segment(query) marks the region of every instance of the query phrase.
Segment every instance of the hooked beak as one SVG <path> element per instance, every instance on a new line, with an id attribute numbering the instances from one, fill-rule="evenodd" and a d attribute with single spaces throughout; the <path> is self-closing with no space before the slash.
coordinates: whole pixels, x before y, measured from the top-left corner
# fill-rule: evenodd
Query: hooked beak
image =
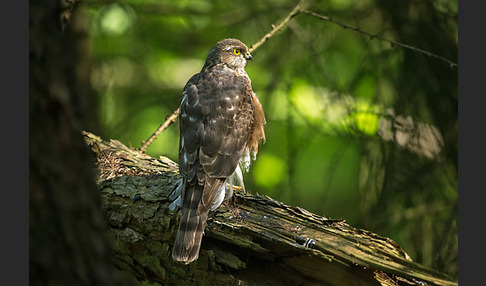
<path id="1" fill-rule="evenodd" d="M 252 55 L 249 53 L 248 52 L 245 56 L 246 60 L 251 61 L 252 59 Z"/>

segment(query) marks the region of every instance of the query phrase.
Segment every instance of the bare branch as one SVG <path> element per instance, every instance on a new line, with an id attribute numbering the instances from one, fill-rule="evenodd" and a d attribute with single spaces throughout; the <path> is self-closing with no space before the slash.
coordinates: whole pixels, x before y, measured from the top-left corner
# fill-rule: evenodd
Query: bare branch
<path id="1" fill-rule="evenodd" d="M 440 60 L 449 64 L 451 68 L 458 68 L 458 64 L 441 56 L 432 53 L 416 47 L 406 44 L 392 40 L 386 39 L 379 35 L 368 32 L 360 29 L 361 28 L 354 27 L 347 25 L 335 20 L 330 17 L 318 14 L 314 12 L 306 10 L 302 10 L 298 12 L 302 12 L 311 16 L 316 17 L 322 20 L 325 20 L 338 25 L 343 28 L 352 30 L 356 32 L 364 34 L 370 37 L 370 39 L 376 38 L 382 41 L 390 43 L 393 46 L 399 46 L 403 48 L 411 50 Z"/>
<path id="2" fill-rule="evenodd" d="M 300 8 L 305 0 L 301 0 L 283 21 L 278 24 L 277 26 L 273 25 L 272 26 L 273 29 L 262 38 L 256 43 L 251 46 L 249 50 L 251 54 L 254 50 L 255 50 L 270 38 L 278 31 L 285 27 L 290 20 L 297 15 L 303 11 Z"/>
<path id="3" fill-rule="evenodd" d="M 150 144 L 154 141 L 156 137 L 173 123 L 176 121 L 179 114 L 179 108 L 177 108 L 171 115 L 167 116 L 165 122 L 160 125 L 159 127 L 146 141 L 142 142 L 142 145 L 139 150 L 144 154 L 146 150 Z"/>

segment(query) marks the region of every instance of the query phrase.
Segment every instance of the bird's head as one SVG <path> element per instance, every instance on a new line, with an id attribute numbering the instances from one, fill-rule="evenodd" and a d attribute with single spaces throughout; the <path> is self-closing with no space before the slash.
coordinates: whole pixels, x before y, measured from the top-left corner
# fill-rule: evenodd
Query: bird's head
<path id="1" fill-rule="evenodd" d="M 230 38 L 219 41 L 210 52 L 206 60 L 205 66 L 223 64 L 232 69 L 239 70 L 243 70 L 246 65 L 247 61 L 252 59 L 252 57 L 247 46 L 239 40 Z"/>

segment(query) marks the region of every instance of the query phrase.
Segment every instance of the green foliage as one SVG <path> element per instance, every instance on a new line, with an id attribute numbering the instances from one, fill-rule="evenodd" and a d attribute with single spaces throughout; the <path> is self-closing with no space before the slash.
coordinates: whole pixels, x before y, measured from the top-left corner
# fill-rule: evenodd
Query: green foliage
<path id="1" fill-rule="evenodd" d="M 259 160 L 255 164 L 254 171 L 254 175 L 255 183 L 258 185 L 271 190 L 275 190 L 275 187 L 284 183 L 285 182 L 286 166 L 284 161 L 280 158 L 276 156 L 269 153 L 264 153 L 259 156 Z"/>
<path id="2" fill-rule="evenodd" d="M 267 140 L 245 179 L 246 189 L 335 218 L 345 218 L 349 223 L 395 239 L 416 260 L 457 277 L 457 69 L 435 58 L 373 38 L 351 29 L 302 13 L 293 18 L 283 30 L 277 33 L 253 53 L 253 61 L 246 66 L 253 86 L 263 105 L 267 119 Z M 153 1 L 129 0 L 122 2 L 91 2 L 85 6 L 91 28 L 92 84 L 98 93 L 104 137 L 117 139 L 138 148 L 178 106 L 184 84 L 195 73 L 199 71 L 210 48 L 221 38 L 237 37 L 251 47 L 290 12 L 298 1 L 277 0 L 261 1 L 227 1 L 219 0 Z M 306 1 L 304 8 L 350 26 L 422 49 L 457 62 L 457 1 L 446 0 L 424 1 L 340 1 Z M 431 159 L 396 144 L 393 138 L 384 139 L 381 129 L 390 112 L 436 126 L 445 139 L 441 156 Z M 177 162 L 178 128 L 177 122 L 160 135 L 146 151 L 150 156 L 164 155 Z"/>

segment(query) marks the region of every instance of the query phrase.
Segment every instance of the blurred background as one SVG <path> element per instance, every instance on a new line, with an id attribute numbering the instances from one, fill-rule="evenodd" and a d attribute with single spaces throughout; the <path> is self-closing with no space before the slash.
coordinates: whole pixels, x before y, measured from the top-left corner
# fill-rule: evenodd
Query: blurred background
<path id="1" fill-rule="evenodd" d="M 301 13 L 291 19 L 287 26 L 253 52 L 253 61 L 246 66 L 252 85 L 262 104 L 267 117 L 266 140 L 245 179 L 246 189 L 253 193 L 264 194 L 288 204 L 299 206 L 326 217 L 345 220 L 351 225 L 391 238 L 401 245 L 413 260 L 457 278 L 458 235 L 457 220 L 458 181 L 457 170 L 457 103 L 458 2 L 447 0 L 420 1 L 350 0 L 316 1 L 306 0 L 301 8 L 317 14 Z M 188 79 L 200 70 L 209 51 L 217 41 L 229 37 L 238 38 L 251 47 L 292 11 L 299 1 L 274 0 L 258 1 L 189 0 L 183 1 L 128 0 L 124 1 L 83 1 L 81 6 L 90 35 L 91 83 L 98 95 L 100 134 L 104 139 L 116 139 L 137 149 L 179 105 L 183 87 Z M 177 162 L 179 133 L 177 121 L 158 137 L 146 151 L 153 157 L 166 156 Z M 366 34 L 362 31 L 388 39 L 394 44 Z"/>

